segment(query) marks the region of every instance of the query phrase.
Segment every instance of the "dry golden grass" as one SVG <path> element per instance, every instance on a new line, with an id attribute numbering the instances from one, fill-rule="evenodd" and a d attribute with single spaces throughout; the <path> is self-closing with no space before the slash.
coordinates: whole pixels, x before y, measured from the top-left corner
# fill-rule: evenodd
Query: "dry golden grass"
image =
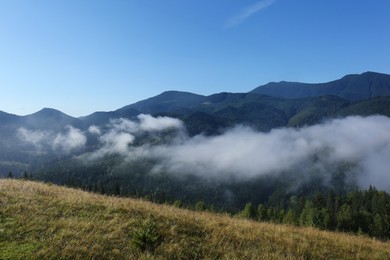
<path id="1" fill-rule="evenodd" d="M 179 259 L 213 258 L 234 259 L 336 259 L 390 259 L 390 244 L 365 237 L 317 230 L 310 228 L 303 228 L 250 221 L 233 218 L 224 215 L 178 209 L 171 206 L 155 204 L 140 200 L 104 196 L 58 186 L 19 180 L 0 180 L 0 259 L 39 259 L 43 258 L 62 259 L 132 259 L 136 258 Z M 157 222 L 162 241 L 153 251 L 140 251 L 131 244 L 131 233 L 140 226 L 140 222 L 152 214 Z"/>

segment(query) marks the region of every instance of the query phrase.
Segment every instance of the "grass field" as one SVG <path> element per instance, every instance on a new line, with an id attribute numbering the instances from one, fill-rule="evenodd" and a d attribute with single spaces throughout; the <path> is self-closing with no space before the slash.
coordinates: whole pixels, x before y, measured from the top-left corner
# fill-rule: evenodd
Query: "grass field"
<path id="1" fill-rule="evenodd" d="M 165 205 L 158 205 L 147 201 L 98 195 L 64 187 L 28 181 L 0 179 L 0 259 L 40 259 L 44 258 L 59 259 L 137 259 L 147 258 L 170 259 L 265 259 L 310 259 L 314 258 L 333 259 L 390 259 L 390 243 L 365 237 L 332 232 L 321 231 L 311 228 L 303 228 L 244 220 L 225 215 L 205 212 L 196 212 Z"/>

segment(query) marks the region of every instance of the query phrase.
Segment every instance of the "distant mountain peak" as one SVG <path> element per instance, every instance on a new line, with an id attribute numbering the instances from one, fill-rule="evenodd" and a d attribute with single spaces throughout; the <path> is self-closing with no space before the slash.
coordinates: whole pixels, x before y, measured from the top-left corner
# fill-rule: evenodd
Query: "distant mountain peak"
<path id="1" fill-rule="evenodd" d="M 363 72 L 363 73 L 359 75 L 378 75 L 389 76 L 389 75 L 382 73 L 370 71 L 365 71 L 367 72 Z"/>
<path id="2" fill-rule="evenodd" d="M 185 94 L 194 95 L 198 95 L 190 92 L 185 91 L 169 90 L 168 90 L 163 92 L 159 95 L 175 94 Z"/>
<path id="3" fill-rule="evenodd" d="M 249 93 L 267 95 L 280 98 L 301 98 L 314 97 L 328 95 L 332 95 L 351 100 L 360 100 L 382 96 L 390 96 L 390 75 L 369 71 L 363 73 L 346 75 L 340 79 L 324 83 L 305 83 L 280 81 L 279 83 L 272 82 L 256 88 Z"/>
<path id="4" fill-rule="evenodd" d="M 28 117 L 67 117 L 71 118 L 72 117 L 58 110 L 51 108 L 44 108 L 32 114 L 28 115 Z"/>
<path id="5" fill-rule="evenodd" d="M 166 97 L 174 99 L 189 98 L 191 98 L 204 97 L 204 96 L 197 94 L 195 94 L 190 92 L 171 90 L 167 91 L 165 91 L 160 94 L 156 96 L 151 98 L 152 99 L 160 97 Z"/>
<path id="6" fill-rule="evenodd" d="M 56 109 L 50 108 L 43 108 L 36 113 L 64 113 Z"/>
<path id="7" fill-rule="evenodd" d="M 198 104 L 204 100 L 205 96 L 200 95 L 188 92 L 169 90 L 171 91 L 166 91 L 158 95 L 138 102 L 124 107 L 115 111 L 119 113 L 122 113 L 128 110 L 137 110 L 141 113 L 159 113 L 163 112 L 163 113 L 172 111 L 184 107 L 192 106 L 193 105 Z"/>

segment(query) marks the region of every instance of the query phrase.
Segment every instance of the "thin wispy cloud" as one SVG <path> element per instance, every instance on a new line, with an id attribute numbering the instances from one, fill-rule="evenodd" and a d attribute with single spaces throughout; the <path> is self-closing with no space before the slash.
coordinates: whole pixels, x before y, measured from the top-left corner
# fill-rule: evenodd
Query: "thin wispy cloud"
<path id="1" fill-rule="evenodd" d="M 228 19 L 226 23 L 225 24 L 225 28 L 230 28 L 238 25 L 242 23 L 247 19 L 262 10 L 270 6 L 276 2 L 278 0 L 262 0 L 252 5 L 248 6 L 242 10 L 236 15 Z"/>

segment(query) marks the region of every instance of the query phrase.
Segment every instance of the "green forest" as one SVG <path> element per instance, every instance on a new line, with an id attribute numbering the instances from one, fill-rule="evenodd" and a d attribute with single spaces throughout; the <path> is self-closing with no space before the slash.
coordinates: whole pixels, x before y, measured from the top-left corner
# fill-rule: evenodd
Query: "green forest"
<path id="1" fill-rule="evenodd" d="M 343 195 L 340 194 L 336 195 L 332 190 L 326 194 L 319 193 L 311 197 L 303 197 L 292 196 L 286 201 L 280 201 L 280 206 L 276 207 L 263 204 L 259 204 L 257 208 L 252 205 L 252 203 L 247 203 L 239 215 L 243 217 L 261 221 L 267 221 L 275 223 L 281 223 L 293 225 L 314 227 L 325 230 L 331 230 L 356 233 L 357 234 L 367 234 L 370 236 L 386 240 L 390 238 L 390 195 L 383 191 L 379 191 L 372 187 L 365 191 L 353 191 Z"/>

